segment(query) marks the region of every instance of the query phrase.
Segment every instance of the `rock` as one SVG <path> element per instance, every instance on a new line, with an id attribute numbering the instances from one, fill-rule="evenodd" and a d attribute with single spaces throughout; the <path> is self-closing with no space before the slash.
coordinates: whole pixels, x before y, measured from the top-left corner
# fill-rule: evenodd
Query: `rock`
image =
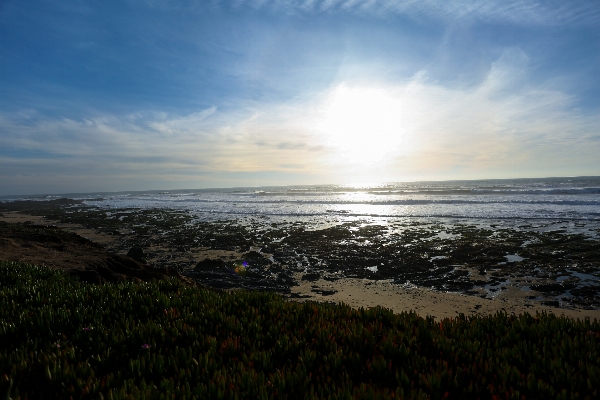
<path id="1" fill-rule="evenodd" d="M 9 223 L 0 221 L 0 260 L 16 260 L 32 264 L 42 265 L 67 271 L 71 275 L 77 277 L 80 281 L 95 284 L 103 284 L 109 282 L 133 281 L 137 282 L 164 279 L 172 277 L 177 278 L 187 285 L 199 286 L 190 279 L 184 277 L 172 268 L 155 268 L 145 262 L 145 254 L 140 247 L 133 247 L 129 252 L 129 256 L 122 256 L 107 251 L 102 245 L 90 241 L 74 233 L 55 227 Z M 141 261 L 135 259 L 144 257 Z"/>
<path id="2" fill-rule="evenodd" d="M 44 201 L 26 200 L 10 201 L 4 202 L 0 202 L 0 209 L 5 209 L 13 211 L 33 210 L 50 209 L 63 206 L 71 206 L 73 205 L 82 204 L 84 200 L 76 200 L 65 198 L 58 198 L 60 199 L 48 200 Z"/>
<path id="3" fill-rule="evenodd" d="M 297 286 L 298 284 L 297 282 L 292 275 L 285 272 L 279 272 L 277 276 L 276 282 L 281 285 L 290 286 Z"/>
<path id="4" fill-rule="evenodd" d="M 226 264 L 223 260 L 219 259 L 206 259 L 197 263 L 196 267 L 193 269 L 200 271 L 209 271 L 222 270 L 227 268 Z"/>
<path id="5" fill-rule="evenodd" d="M 314 282 L 320 279 L 320 274 L 315 272 L 310 272 L 312 273 L 307 273 L 302 276 L 301 280 L 304 281 Z"/>
<path id="6" fill-rule="evenodd" d="M 263 273 L 273 264 L 271 260 L 267 259 L 264 255 L 258 252 L 254 251 L 249 251 L 243 255 L 242 260 L 247 263 L 246 268 L 250 271 Z"/>
<path id="7" fill-rule="evenodd" d="M 127 256 L 132 258 L 137 261 L 144 264 L 147 263 L 146 256 L 146 255 L 141 247 L 133 247 L 128 251 Z"/>
<path id="8" fill-rule="evenodd" d="M 326 290 L 318 288 L 314 288 L 316 289 L 312 289 L 311 292 L 319 294 L 323 296 L 329 296 L 334 294 L 337 293 L 337 290 Z"/>
<path id="9" fill-rule="evenodd" d="M 555 300 L 551 300 L 549 301 L 543 301 L 542 304 L 548 306 L 552 307 L 556 307 L 556 308 L 560 307 L 560 305 L 559 301 Z"/>
<path id="10" fill-rule="evenodd" d="M 264 258 L 262 254 L 256 251 L 252 250 L 244 254 L 244 258 L 245 260 L 262 259 Z"/>

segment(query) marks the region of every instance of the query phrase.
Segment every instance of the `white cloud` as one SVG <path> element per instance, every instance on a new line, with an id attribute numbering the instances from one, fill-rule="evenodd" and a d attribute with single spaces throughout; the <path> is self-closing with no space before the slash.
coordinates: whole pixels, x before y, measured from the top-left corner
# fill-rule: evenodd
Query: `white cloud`
<path id="1" fill-rule="evenodd" d="M 447 88 L 429 80 L 425 69 L 406 82 L 393 84 L 384 82 L 338 83 L 312 98 L 280 104 L 241 104 L 232 111 L 223 111 L 213 107 L 184 116 L 150 113 L 82 119 L 46 119 L 29 110 L 0 116 L 0 193 L 43 191 L 59 192 L 241 185 L 240 181 L 230 181 L 230 176 L 251 173 L 257 178 L 251 184 L 276 184 L 342 182 L 350 180 L 374 180 L 446 179 L 600 174 L 597 156 L 600 152 L 600 112 L 583 112 L 573 108 L 574 99 L 568 94 L 543 85 L 533 86 L 526 79 L 527 56 L 518 49 L 509 49 L 496 61 L 481 84 L 464 88 Z M 282 173 L 281 181 L 260 180 L 268 172 Z"/>
<path id="2" fill-rule="evenodd" d="M 216 112 L 217 108 L 214 106 L 186 116 L 173 118 L 163 114 L 159 120 L 149 122 L 149 126 L 155 131 L 163 134 L 172 135 L 195 134 L 199 133 L 198 129 L 204 126 L 204 121 Z"/>

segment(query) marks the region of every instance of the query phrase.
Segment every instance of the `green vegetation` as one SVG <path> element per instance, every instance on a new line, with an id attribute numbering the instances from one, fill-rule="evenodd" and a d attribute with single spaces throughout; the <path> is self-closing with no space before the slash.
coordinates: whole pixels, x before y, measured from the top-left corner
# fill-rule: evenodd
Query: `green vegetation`
<path id="1" fill-rule="evenodd" d="M 541 398 L 545 399 L 598 398 L 600 394 L 600 323 L 541 315 L 464 317 L 439 322 L 410 313 L 394 314 L 386 309 L 354 310 L 345 305 L 287 302 L 277 294 L 238 291 L 229 293 L 186 287 L 174 279 L 142 283 L 122 283 L 97 286 L 80 283 L 62 272 L 18 263 L 0 262 L 0 372 L 0 394 L 15 398 L 178 398 L 239 398 L 365 398 Z"/>

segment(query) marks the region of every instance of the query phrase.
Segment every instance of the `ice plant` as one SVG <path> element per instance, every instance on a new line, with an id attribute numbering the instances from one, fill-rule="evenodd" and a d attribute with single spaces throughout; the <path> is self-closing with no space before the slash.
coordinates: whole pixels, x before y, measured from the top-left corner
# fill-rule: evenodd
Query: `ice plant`
<path id="1" fill-rule="evenodd" d="M 175 280 L 162 280 L 143 284 L 127 282 L 94 286 L 81 283 L 50 269 L 0 261 L 0 370 L 7 374 L 0 381 L 0 391 L 15 399 L 58 398 L 161 398 L 374 398 L 387 399 L 418 398 L 527 398 L 600 398 L 599 322 L 558 317 L 546 314 L 513 316 L 501 313 L 484 317 L 460 315 L 452 319 L 422 318 L 413 312 L 397 314 L 380 307 L 356 310 L 346 305 L 308 302 L 300 304 L 286 301 L 276 294 L 240 291 L 228 293 L 183 286 Z M 108 328 L 99 329 L 92 342 L 82 321 L 97 321 Z"/>

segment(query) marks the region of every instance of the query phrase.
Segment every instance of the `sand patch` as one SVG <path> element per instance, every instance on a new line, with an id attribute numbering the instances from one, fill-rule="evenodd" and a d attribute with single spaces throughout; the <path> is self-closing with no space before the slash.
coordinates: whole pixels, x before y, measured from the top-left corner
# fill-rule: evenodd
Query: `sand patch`
<path id="1" fill-rule="evenodd" d="M 582 319 L 587 318 L 600 320 L 600 310 L 565 309 L 544 306 L 536 302 L 528 301 L 526 295 L 516 288 L 506 290 L 493 299 L 489 299 L 461 294 L 440 292 L 434 290 L 408 285 L 400 285 L 394 284 L 389 280 L 349 279 L 345 278 L 334 281 L 328 281 L 321 279 L 313 282 L 307 281 L 301 281 L 300 285 L 290 288 L 295 301 L 325 301 L 337 303 L 342 302 L 355 308 L 380 306 L 391 309 L 396 313 L 412 310 L 422 316 L 432 316 L 438 319 L 456 316 L 461 313 L 467 315 L 489 315 L 501 311 L 511 314 L 521 314 L 525 312 L 532 314 L 545 311 L 556 315 Z"/>

